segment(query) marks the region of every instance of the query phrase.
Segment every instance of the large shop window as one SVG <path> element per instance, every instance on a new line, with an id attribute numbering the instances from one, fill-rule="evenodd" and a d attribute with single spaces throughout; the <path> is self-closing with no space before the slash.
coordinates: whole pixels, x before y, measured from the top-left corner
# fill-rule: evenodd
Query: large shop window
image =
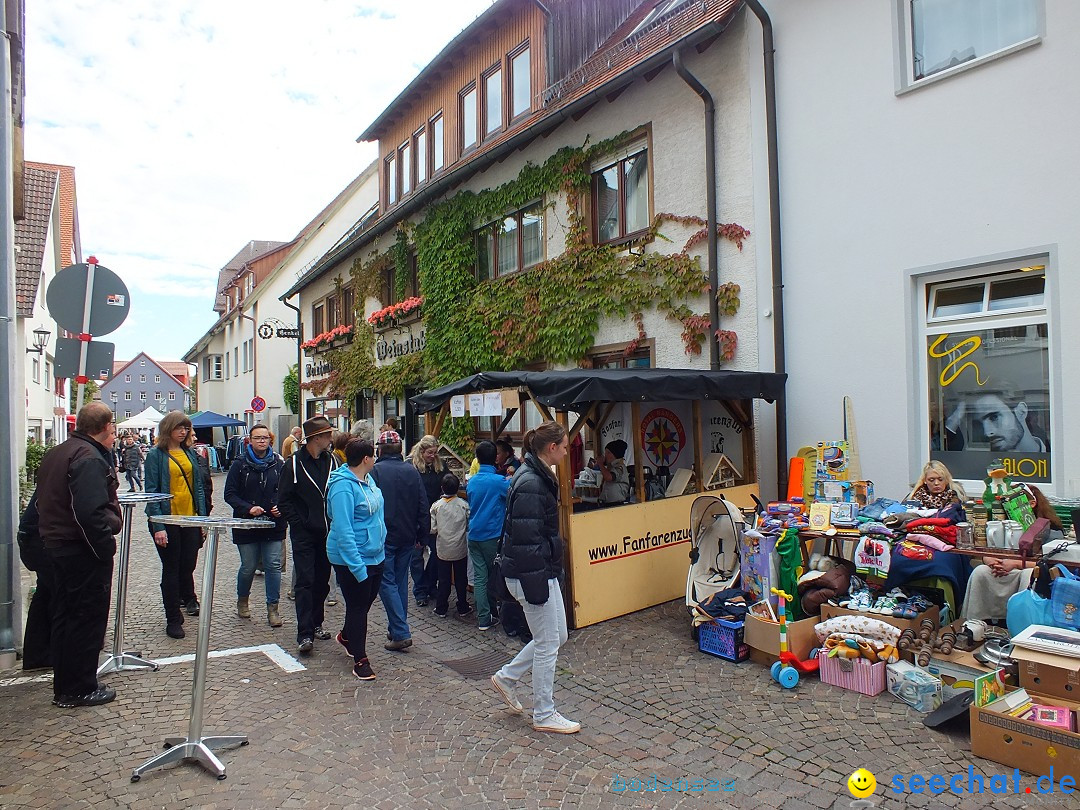
<path id="1" fill-rule="evenodd" d="M 594 171 L 592 178 L 594 222 L 594 235 L 598 244 L 617 241 L 643 233 L 650 224 L 649 207 L 650 203 L 649 182 L 648 151 L 644 145 L 637 145 L 626 155 Z"/>
<path id="2" fill-rule="evenodd" d="M 1051 482 L 1052 410 L 1046 294 L 1046 257 L 990 268 L 985 274 L 925 285 L 925 365 L 927 376 L 930 457 L 944 462 L 956 479 L 982 481 L 989 466 L 1001 463 L 1016 481 Z"/>
<path id="3" fill-rule="evenodd" d="M 482 281 L 510 274 L 534 266 L 543 260 L 544 251 L 543 238 L 543 201 L 538 201 L 496 222 L 487 224 L 476 231 L 477 262 L 476 273 L 478 280 Z"/>
<path id="4" fill-rule="evenodd" d="M 1007 54 L 1040 41 L 1043 0 L 895 0 L 900 29 L 904 37 L 904 88 L 930 78 L 942 76 L 962 70 L 968 66 Z"/>

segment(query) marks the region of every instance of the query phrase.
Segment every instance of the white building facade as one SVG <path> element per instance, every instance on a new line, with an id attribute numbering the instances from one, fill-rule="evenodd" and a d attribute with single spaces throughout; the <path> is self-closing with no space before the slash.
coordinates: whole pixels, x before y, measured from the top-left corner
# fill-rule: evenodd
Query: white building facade
<path id="1" fill-rule="evenodd" d="M 1080 182 L 1080 91 L 1079 6 L 1066 0 L 875 2 L 777 0 L 766 4 L 775 26 L 777 106 L 786 316 L 790 450 L 842 436 L 842 396 L 854 398 L 863 475 L 874 479 L 880 494 L 903 495 L 929 457 L 939 459 L 980 494 L 987 464 L 1000 458 L 1015 479 L 1037 484 L 1052 495 L 1080 497 L 1080 462 L 1068 455 L 1075 420 L 1070 417 L 1080 384 L 1069 372 L 1072 345 L 1080 340 L 1072 310 L 1080 298 L 1080 234 L 1075 223 Z"/>

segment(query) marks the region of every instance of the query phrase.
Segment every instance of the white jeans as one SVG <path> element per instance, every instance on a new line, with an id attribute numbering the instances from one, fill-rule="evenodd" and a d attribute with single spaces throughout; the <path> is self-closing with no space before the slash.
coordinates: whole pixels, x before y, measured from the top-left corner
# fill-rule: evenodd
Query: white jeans
<path id="1" fill-rule="evenodd" d="M 516 683 L 531 669 L 532 674 L 534 722 L 543 722 L 555 713 L 553 694 L 555 668 L 559 649 L 568 637 L 563 597 L 557 579 L 548 579 L 548 599 L 544 605 L 533 605 L 526 600 L 519 579 L 505 579 L 507 587 L 524 610 L 533 638 L 515 657 L 498 672 L 499 678 Z"/>

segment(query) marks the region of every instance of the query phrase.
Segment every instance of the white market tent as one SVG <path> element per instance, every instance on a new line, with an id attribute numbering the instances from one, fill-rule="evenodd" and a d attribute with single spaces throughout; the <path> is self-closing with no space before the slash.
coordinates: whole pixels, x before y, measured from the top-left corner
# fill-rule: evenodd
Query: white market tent
<path id="1" fill-rule="evenodd" d="M 117 424 L 117 430 L 133 430 L 149 428 L 155 428 L 159 422 L 163 419 L 164 415 L 152 407 L 147 407 L 145 410 L 126 420 Z"/>

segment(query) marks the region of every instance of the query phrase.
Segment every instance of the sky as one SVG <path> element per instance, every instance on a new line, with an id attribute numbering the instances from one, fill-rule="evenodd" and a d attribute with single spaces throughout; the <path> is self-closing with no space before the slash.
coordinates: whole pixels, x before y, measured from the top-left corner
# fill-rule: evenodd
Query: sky
<path id="1" fill-rule="evenodd" d="M 179 360 L 218 318 L 212 309 L 218 272 L 249 240 L 289 241 L 376 157 L 376 145 L 356 143 L 356 138 L 452 38 L 488 7 L 492 0 L 366 0 L 306 0 L 302 3 L 279 0 L 91 0 L 27 3 L 25 159 L 74 166 L 83 260 L 92 255 L 124 280 L 132 297 L 129 317 L 117 331 L 100 339 L 116 343 L 115 360 L 128 360 L 141 350 L 158 360 Z"/>

